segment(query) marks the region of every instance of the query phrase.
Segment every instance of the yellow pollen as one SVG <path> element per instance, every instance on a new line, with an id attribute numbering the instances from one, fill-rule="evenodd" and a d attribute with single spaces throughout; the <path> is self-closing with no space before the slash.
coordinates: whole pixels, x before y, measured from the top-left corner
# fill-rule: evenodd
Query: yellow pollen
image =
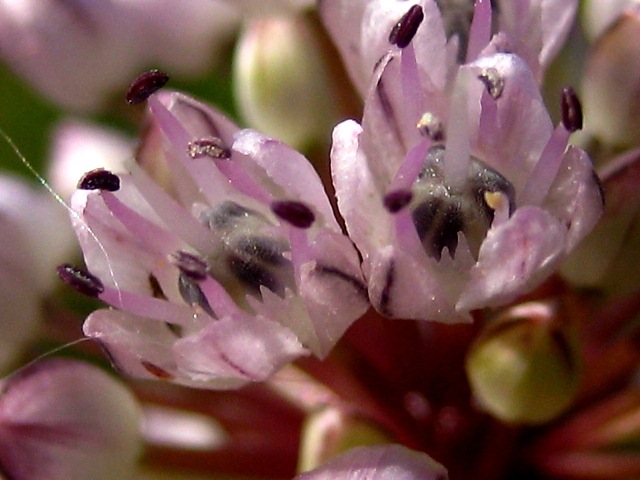
<path id="1" fill-rule="evenodd" d="M 493 191 L 485 191 L 484 194 L 484 200 L 491 209 L 495 211 L 501 210 L 506 207 L 506 203 L 507 199 L 505 194 L 499 191 L 491 192 Z"/>

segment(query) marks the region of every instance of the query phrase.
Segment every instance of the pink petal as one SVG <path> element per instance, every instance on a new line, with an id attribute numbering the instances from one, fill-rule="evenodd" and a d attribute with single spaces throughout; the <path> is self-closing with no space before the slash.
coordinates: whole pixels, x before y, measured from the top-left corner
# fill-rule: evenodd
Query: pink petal
<path id="1" fill-rule="evenodd" d="M 241 316 L 223 318 L 211 323 L 197 333 L 176 342 L 174 349 L 178 368 L 192 380 L 213 383 L 241 384 L 251 382 L 264 381 L 286 364 L 306 353 L 306 349 L 300 344 L 294 334 L 276 323 L 260 317 L 251 318 L 245 315 Z"/>
<path id="2" fill-rule="evenodd" d="M 507 303 L 519 295 L 533 288 L 556 267 L 563 253 L 566 234 L 565 226 L 546 211 L 535 207 L 522 207 L 506 222 L 495 228 L 490 229 L 480 249 L 478 263 L 471 269 L 469 282 L 456 305 L 459 312 L 482 307 Z"/>
<path id="3" fill-rule="evenodd" d="M 445 468 L 425 454 L 410 450 L 399 445 L 380 445 L 369 447 L 360 447 L 354 448 L 339 456 L 334 458 L 315 470 L 296 476 L 294 480 L 443 480 L 447 480 L 448 476 Z"/>
<path id="4" fill-rule="evenodd" d="M 523 188 L 531 170 L 539 158 L 551 135 L 553 128 L 549 115 L 539 92 L 537 84 L 528 67 L 522 60 L 513 55 L 498 54 L 488 57 L 484 57 L 464 68 L 474 69 L 479 73 L 487 69 L 494 69 L 504 80 L 504 88 L 500 97 L 495 101 L 496 107 L 495 118 L 497 123 L 480 123 L 482 129 L 478 131 L 474 147 L 482 153 L 482 160 L 511 181 L 517 192 Z"/>
<path id="5" fill-rule="evenodd" d="M 362 127 L 353 121 L 348 120 L 335 127 L 333 134 L 333 141 L 331 153 L 332 163 L 332 175 L 340 210 L 345 220 L 350 237 L 359 248 L 364 258 L 366 266 L 368 256 L 375 250 L 376 246 L 387 242 L 390 234 L 391 218 L 383 205 L 382 200 L 385 185 L 370 172 L 368 160 L 361 148 Z M 376 221 L 372 222 L 373 217 Z"/>
<path id="6" fill-rule="evenodd" d="M 297 199 L 314 206 L 322 215 L 324 222 L 330 227 L 338 230 L 338 223 L 334 221 L 334 217 L 324 189 L 316 171 L 308 160 L 294 149 L 279 141 L 272 139 L 252 130 L 242 130 L 237 134 L 233 146 L 234 150 L 250 157 L 276 185 L 288 193 L 290 199 Z"/>

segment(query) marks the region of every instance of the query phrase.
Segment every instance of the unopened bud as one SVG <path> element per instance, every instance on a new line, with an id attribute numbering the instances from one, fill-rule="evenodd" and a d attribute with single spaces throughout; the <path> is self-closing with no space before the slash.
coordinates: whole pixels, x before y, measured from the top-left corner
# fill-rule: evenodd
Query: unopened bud
<path id="1" fill-rule="evenodd" d="M 332 125 L 337 123 L 338 106 L 320 46 L 320 41 L 316 38 L 315 33 L 305 19 L 300 17 L 287 16 L 262 18 L 250 20 L 240 39 L 235 61 L 234 84 L 241 113 L 252 127 L 296 147 L 303 147 L 326 137 Z"/>
<path id="2" fill-rule="evenodd" d="M 316 468 L 329 459 L 355 446 L 369 445 L 389 442 L 390 438 L 378 427 L 363 418 L 356 417 L 336 408 L 327 408 L 309 415 L 304 425 L 301 443 L 298 470 L 305 471 Z"/>
<path id="3" fill-rule="evenodd" d="M 586 65 L 582 88 L 582 102 L 586 120 L 585 127 L 588 133 L 610 146 L 627 146 L 640 144 L 640 102 L 638 101 L 640 90 L 640 9 L 627 11 L 600 37 L 593 47 Z"/>
<path id="4" fill-rule="evenodd" d="M 466 364 L 466 370 L 474 394 L 485 409 L 497 418 L 510 423 L 536 424 L 548 421 L 559 415 L 571 404 L 577 389 L 580 377 L 577 340 L 573 331 L 569 326 L 561 323 L 555 308 L 548 304 L 533 302 L 513 307 L 487 327 L 471 348 Z"/>

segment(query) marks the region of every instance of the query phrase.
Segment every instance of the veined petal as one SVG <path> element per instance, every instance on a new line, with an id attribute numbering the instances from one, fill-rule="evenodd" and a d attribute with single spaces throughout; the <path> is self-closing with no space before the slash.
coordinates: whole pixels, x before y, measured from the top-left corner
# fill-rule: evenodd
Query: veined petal
<path id="1" fill-rule="evenodd" d="M 461 311 L 487 306 L 504 304 L 514 299 L 521 293 L 532 289 L 556 267 L 563 254 L 566 237 L 566 230 L 563 224 L 544 210 L 533 207 L 522 207 L 507 222 L 489 231 L 479 253 L 478 263 L 470 270 L 470 279 L 455 308 Z"/>

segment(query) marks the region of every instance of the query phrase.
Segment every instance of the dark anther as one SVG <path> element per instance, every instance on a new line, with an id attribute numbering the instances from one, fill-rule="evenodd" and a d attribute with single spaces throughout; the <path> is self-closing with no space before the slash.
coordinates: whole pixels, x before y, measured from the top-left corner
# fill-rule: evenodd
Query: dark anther
<path id="1" fill-rule="evenodd" d="M 100 168 L 98 168 L 85 173 L 78 182 L 77 188 L 85 190 L 104 190 L 112 192 L 118 191 L 120 188 L 120 180 L 118 176 L 107 170 Z"/>
<path id="2" fill-rule="evenodd" d="M 69 264 L 64 264 L 57 267 L 57 273 L 60 279 L 67 284 L 79 292 L 87 296 L 96 297 L 104 291 L 104 287 L 102 283 L 98 278 L 87 271 L 73 266 Z"/>
<path id="3" fill-rule="evenodd" d="M 216 159 L 229 159 L 231 156 L 231 152 L 229 148 L 225 146 L 221 139 L 217 137 L 205 137 L 207 138 L 198 139 L 193 141 L 188 144 L 188 153 L 190 157 L 195 159 L 207 156 Z"/>
<path id="4" fill-rule="evenodd" d="M 295 227 L 305 229 L 310 227 L 315 220 L 315 215 L 311 209 L 303 203 L 295 201 L 276 201 L 271 204 L 272 211 L 280 218 L 286 221 Z"/>
<path id="5" fill-rule="evenodd" d="M 158 70 L 152 70 L 142 74 L 133 81 L 126 93 L 125 98 L 128 104 L 133 105 L 139 104 L 149 98 L 154 93 L 161 88 L 168 82 L 169 78 L 167 74 Z"/>
<path id="6" fill-rule="evenodd" d="M 401 210 L 410 203 L 413 197 L 413 193 L 409 190 L 396 190 L 386 194 L 383 199 L 383 203 L 386 209 L 391 213 L 395 213 Z"/>
<path id="7" fill-rule="evenodd" d="M 173 262 L 184 275 L 195 281 L 203 281 L 207 276 L 207 266 L 206 262 L 197 256 L 184 251 L 177 251 L 175 254 L 171 255 Z"/>
<path id="8" fill-rule="evenodd" d="M 562 89 L 561 100 L 561 104 L 562 122 L 567 131 L 572 132 L 582 129 L 583 125 L 583 118 L 581 104 L 575 91 L 570 87 L 566 87 Z"/>
<path id="9" fill-rule="evenodd" d="M 502 95 L 504 88 L 504 78 L 500 74 L 497 69 L 493 68 L 486 68 L 477 76 L 484 84 L 488 92 L 495 101 Z"/>
<path id="10" fill-rule="evenodd" d="M 179 291 L 184 301 L 191 306 L 198 305 L 213 318 L 217 318 L 204 293 L 196 281 L 186 274 L 181 272 L 179 276 L 178 283 Z"/>
<path id="11" fill-rule="evenodd" d="M 388 39 L 392 45 L 396 45 L 400 48 L 404 48 L 409 45 L 416 34 L 417 30 L 424 18 L 424 14 L 421 5 L 413 5 L 401 19 L 395 24 L 390 33 Z"/>

